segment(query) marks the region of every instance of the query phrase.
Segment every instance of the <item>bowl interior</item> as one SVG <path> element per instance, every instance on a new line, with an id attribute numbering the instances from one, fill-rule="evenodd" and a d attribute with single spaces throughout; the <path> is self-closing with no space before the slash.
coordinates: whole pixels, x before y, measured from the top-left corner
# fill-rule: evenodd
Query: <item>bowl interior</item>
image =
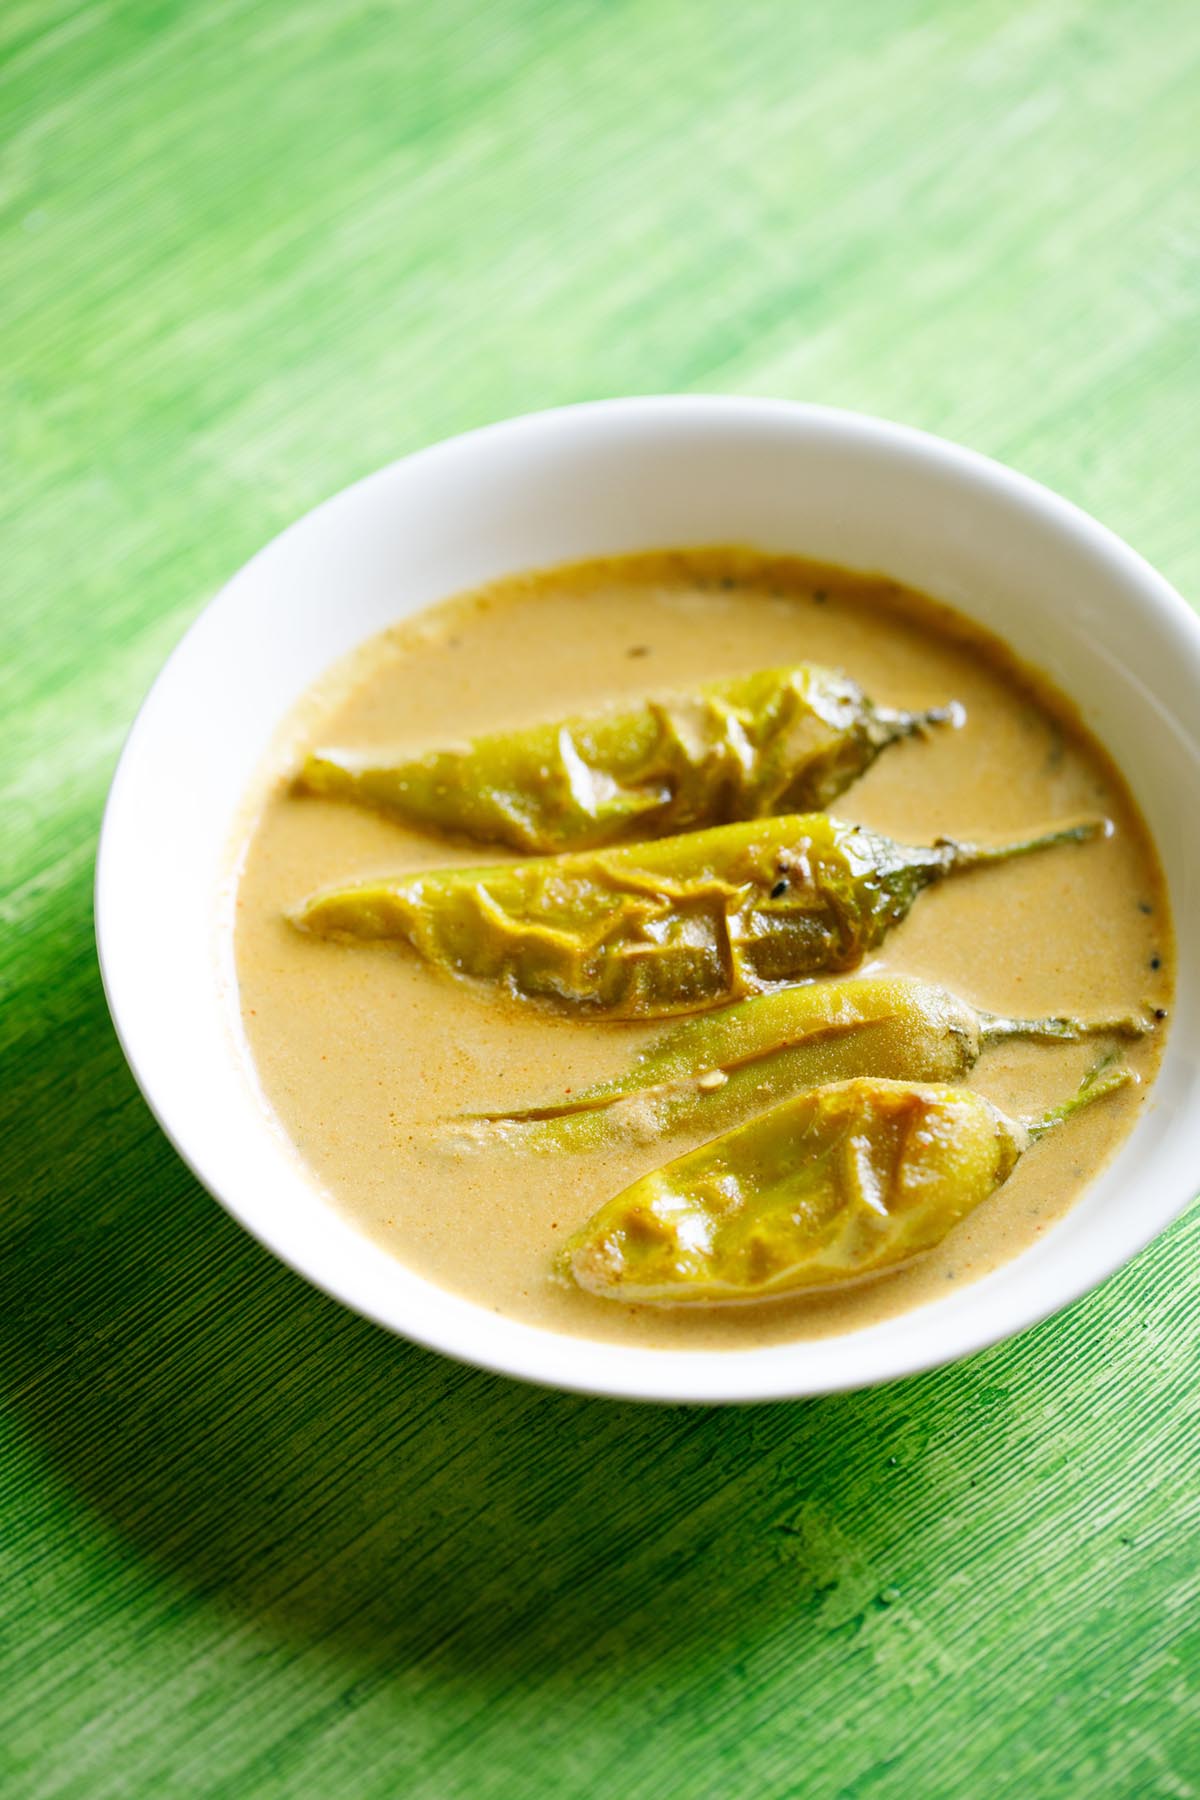
<path id="1" fill-rule="evenodd" d="M 1088 1289 L 1149 1240 L 1190 1199 L 1200 1161 L 1200 953 L 1180 928 L 1200 898 L 1200 842 L 1185 826 L 1200 777 L 1200 624 L 1170 587 L 1107 531 L 1033 483 L 940 441 L 864 418 L 781 403 L 680 399 L 613 402 L 525 418 L 455 440 L 392 466 L 323 505 L 269 545 L 228 584 L 174 653 L 137 719 L 113 785 L 97 869 L 97 931 L 110 1006 L 133 1070 L 160 1121 L 195 1172 L 247 1228 L 311 1280 L 381 1323 L 464 1359 L 559 1385 L 626 1396 L 721 1400 L 813 1393 L 868 1383 L 951 1359 L 1020 1329 Z M 1178 998 L 1164 1065 L 1134 1133 L 1078 1206 L 1030 1252 L 936 1304 L 834 1340 L 732 1352 L 662 1352 L 566 1339 L 494 1315 L 415 1276 L 343 1222 L 310 1182 L 258 1093 L 239 1037 L 226 920 L 233 832 L 245 792 L 283 719 L 310 683 L 363 638 L 427 603 L 506 572 L 604 553 L 731 540 L 890 573 L 949 602 L 994 631 L 1068 693 L 1124 771 L 1162 852 L 1179 939 Z"/>

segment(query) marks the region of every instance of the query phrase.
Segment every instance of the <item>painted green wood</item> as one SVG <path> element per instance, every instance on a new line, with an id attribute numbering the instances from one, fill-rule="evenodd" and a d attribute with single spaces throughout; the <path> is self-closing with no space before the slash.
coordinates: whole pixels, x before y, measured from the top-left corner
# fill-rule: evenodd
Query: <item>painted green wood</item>
<path id="1" fill-rule="evenodd" d="M 183 1172 L 138 1099 L 109 1029 L 91 951 L 89 886 L 99 810 L 123 731 L 164 653 L 224 577 L 272 532 L 335 488 L 409 448 L 505 413 L 608 392 L 709 389 L 812 397 L 910 419 L 1010 460 L 1082 501 L 1198 594 L 1200 18 L 1191 0 L 850 0 L 836 7 L 725 0 L 10 0 L 0 12 L 0 425 L 4 447 L 0 715 L 4 720 L 0 1332 L 3 1586 L 0 1787 L 7 1798 L 227 1795 L 488 1800 L 511 1795 L 862 1800 L 1198 1794 L 1197 1215 L 1070 1314 L 969 1364 L 859 1397 L 723 1412 L 641 1409 L 547 1395 L 460 1369 L 388 1338 L 311 1292 L 252 1245 Z"/>

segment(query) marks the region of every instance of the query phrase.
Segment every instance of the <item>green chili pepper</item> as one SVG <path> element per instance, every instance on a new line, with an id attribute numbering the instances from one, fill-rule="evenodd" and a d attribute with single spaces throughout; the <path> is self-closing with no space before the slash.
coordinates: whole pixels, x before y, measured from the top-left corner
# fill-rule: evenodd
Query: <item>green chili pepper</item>
<path id="1" fill-rule="evenodd" d="M 1013 1120 L 982 1096 L 966 1088 L 861 1078 L 810 1090 L 635 1182 L 604 1205 L 565 1247 L 561 1267 L 587 1292 L 614 1300 L 662 1304 L 755 1300 L 827 1289 L 889 1273 L 939 1244 L 953 1227 L 1003 1185 L 1028 1145 L 1085 1105 L 1131 1080 L 1129 1071 L 1100 1064 L 1071 1101 L 1028 1125 Z"/>
<path id="2" fill-rule="evenodd" d="M 642 1052 L 625 1073 L 540 1106 L 469 1116 L 482 1123 L 517 1126 L 527 1147 L 582 1150 L 604 1144 L 616 1128 L 649 1137 L 694 1124 L 711 1136 L 802 1089 L 859 1076 L 944 1083 L 963 1080 L 987 1046 L 1014 1037 L 1068 1042 L 1099 1034 L 1142 1035 L 1148 1025 L 1131 1015 L 1091 1021 L 1059 1016 L 1017 1020 L 979 1011 L 943 988 L 908 976 L 886 976 L 824 981 L 779 989 L 679 1023 Z"/>
<path id="3" fill-rule="evenodd" d="M 959 719 L 962 710 L 954 705 L 917 713 L 876 708 L 847 676 L 824 668 L 805 666 L 770 670 L 701 688 L 696 693 L 646 700 L 631 707 L 484 736 L 460 748 L 435 750 L 410 760 L 382 763 L 351 752 L 325 748 L 308 757 L 296 782 L 301 791 L 358 801 L 420 828 L 447 831 L 533 853 L 584 850 L 627 839 L 660 836 L 727 822 L 825 807 L 870 766 L 883 748 L 934 724 Z"/>
<path id="4" fill-rule="evenodd" d="M 730 825 L 661 841 L 479 868 L 433 870 L 332 890 L 308 900 L 292 918 L 297 927 L 329 938 L 407 941 L 431 964 L 573 1012 L 617 1018 L 647 1018 L 708 1009 L 803 977 L 855 967 L 907 913 L 923 888 L 956 872 L 1091 837 L 1109 827 L 1101 822 L 1080 823 L 993 849 L 944 840 L 918 849 L 820 813 Z"/>

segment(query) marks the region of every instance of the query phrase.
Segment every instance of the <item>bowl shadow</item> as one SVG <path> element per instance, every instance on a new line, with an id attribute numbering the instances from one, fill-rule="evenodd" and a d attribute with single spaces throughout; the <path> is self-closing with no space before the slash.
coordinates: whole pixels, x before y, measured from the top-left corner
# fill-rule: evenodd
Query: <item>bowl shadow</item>
<path id="1" fill-rule="evenodd" d="M 308 1287 L 249 1240 L 190 1177 L 154 1124 L 119 1054 L 85 930 L 86 899 L 75 893 L 61 922 L 73 947 L 58 959 L 56 1017 L 26 1040 L 0 1118 L 11 1195 L 0 1219 L 0 1344 L 9 1410 L 62 1487 L 61 1513 L 91 1514 L 136 1550 L 143 1586 L 165 1583 L 220 1607 L 234 1630 L 254 1628 L 295 1646 L 321 1640 L 369 1683 L 405 1666 L 555 1678 L 619 1661 L 626 1676 L 680 1657 L 705 1663 L 786 1629 L 855 1634 L 887 1598 L 887 1576 L 913 1519 L 937 1509 L 937 1460 L 919 1453 L 959 1406 L 974 1407 L 987 1379 L 979 1361 L 886 1389 L 818 1401 L 720 1409 L 640 1406 L 545 1392 L 459 1366 L 384 1333 Z"/>

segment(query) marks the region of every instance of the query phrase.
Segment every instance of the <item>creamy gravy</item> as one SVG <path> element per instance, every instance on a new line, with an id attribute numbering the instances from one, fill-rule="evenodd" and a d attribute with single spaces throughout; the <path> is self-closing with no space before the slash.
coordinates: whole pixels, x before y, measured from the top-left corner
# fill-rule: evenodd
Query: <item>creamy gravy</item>
<path id="1" fill-rule="evenodd" d="M 1170 1005 L 1172 934 L 1154 848 L 1120 777 L 1066 704 L 960 616 L 886 579 L 740 551 L 714 550 L 616 559 L 515 578 L 441 604 L 379 637 L 299 708 L 269 776 L 242 859 L 234 943 L 245 1032 L 265 1097 L 331 1202 L 414 1270 L 499 1312 L 568 1333 L 664 1347 L 738 1347 L 847 1331 L 927 1301 L 1021 1252 L 1070 1206 L 1130 1128 L 1161 1055 L 1165 1026 L 1125 1051 L 1143 1082 L 1090 1109 L 1027 1154 L 1007 1184 L 919 1265 L 845 1294 L 748 1307 L 667 1311 L 594 1300 L 551 1276 L 555 1250 L 606 1197 L 706 1134 L 699 1131 L 577 1155 L 540 1153 L 438 1124 L 458 1112 L 519 1107 L 619 1072 L 664 1025 L 576 1023 L 456 982 L 401 947 L 341 945 L 303 936 L 286 923 L 283 912 L 323 885 L 439 864 L 500 862 L 504 850 L 444 843 L 342 803 L 290 794 L 289 773 L 299 753 L 320 742 L 410 754 L 477 734 L 796 661 L 844 667 L 878 703 L 919 709 L 954 698 L 966 707 L 966 726 L 893 747 L 835 803 L 838 814 L 919 844 L 943 835 L 997 841 L 1054 821 L 1103 812 L 1117 827 L 1112 838 L 968 875 L 927 892 L 869 966 L 935 979 L 992 1012 L 1104 1015 Z M 1096 1044 L 1010 1044 L 985 1052 L 971 1081 L 1013 1114 L 1030 1116 L 1067 1097 L 1098 1053 Z"/>

